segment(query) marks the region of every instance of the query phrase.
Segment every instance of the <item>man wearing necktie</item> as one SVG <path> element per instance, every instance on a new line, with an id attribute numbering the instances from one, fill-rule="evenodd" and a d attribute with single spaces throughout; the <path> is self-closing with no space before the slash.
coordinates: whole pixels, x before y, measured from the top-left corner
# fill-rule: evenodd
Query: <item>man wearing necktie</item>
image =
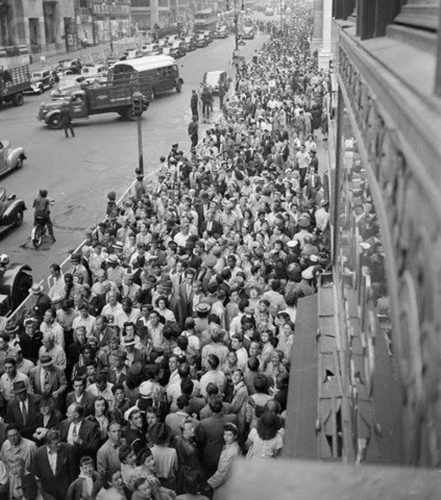
<path id="1" fill-rule="evenodd" d="M 46 444 L 38 448 L 33 461 L 31 469 L 39 482 L 44 498 L 51 496 L 56 500 L 65 500 L 66 493 L 74 475 L 74 466 L 72 458 L 72 448 L 67 444 L 60 441 L 60 431 L 51 428 L 47 433 L 46 438 Z"/>
<path id="2" fill-rule="evenodd" d="M 25 382 L 23 381 L 18 381 L 13 383 L 13 389 L 15 397 L 13 400 L 8 402 L 6 414 L 6 422 L 17 424 L 23 437 L 31 439 L 37 427 L 37 418 L 39 414 L 38 403 L 37 399 L 34 395 L 28 394 Z"/>

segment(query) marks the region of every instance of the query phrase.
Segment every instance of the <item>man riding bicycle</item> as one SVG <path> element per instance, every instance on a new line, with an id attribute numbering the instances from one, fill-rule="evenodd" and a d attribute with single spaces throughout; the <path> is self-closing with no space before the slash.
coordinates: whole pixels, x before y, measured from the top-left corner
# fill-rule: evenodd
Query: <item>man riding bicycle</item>
<path id="1" fill-rule="evenodd" d="M 57 241 L 54 236 L 52 222 L 50 218 L 50 207 L 51 201 L 47 197 L 48 193 L 46 189 L 39 190 L 39 194 L 33 203 L 34 213 L 34 227 L 38 224 L 46 225 L 50 236 L 53 242 Z"/>

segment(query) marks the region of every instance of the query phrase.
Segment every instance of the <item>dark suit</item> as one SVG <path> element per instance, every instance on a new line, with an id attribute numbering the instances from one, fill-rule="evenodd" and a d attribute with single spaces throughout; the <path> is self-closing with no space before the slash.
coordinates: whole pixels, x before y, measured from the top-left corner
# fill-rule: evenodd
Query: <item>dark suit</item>
<path id="1" fill-rule="evenodd" d="M 217 414 L 202 420 L 195 430 L 195 437 L 198 447 L 201 452 L 201 459 L 206 477 L 210 477 L 217 469 L 219 459 L 224 443 L 223 435 L 224 433 L 224 425 L 231 422 L 236 424 L 237 417 L 234 415 Z"/>
<path id="2" fill-rule="evenodd" d="M 184 322 L 187 317 L 191 317 L 193 313 L 192 307 L 193 301 L 193 292 L 192 285 L 188 288 L 186 283 L 182 282 L 177 289 L 177 293 L 175 307 L 175 311 L 178 322 L 183 328 Z"/>
<path id="3" fill-rule="evenodd" d="M 32 395 L 28 395 L 28 409 L 25 421 L 21 410 L 19 400 L 15 399 L 8 403 L 6 414 L 6 419 L 8 423 L 13 423 L 18 424 L 21 435 L 26 438 L 31 439 L 38 425 L 38 418 L 40 414 L 39 409 L 39 398 Z"/>
<path id="4" fill-rule="evenodd" d="M 52 367 L 48 371 L 48 389 L 45 391 L 41 384 L 41 374 L 42 370 L 43 370 L 41 366 L 35 366 L 31 371 L 29 375 L 30 382 L 33 390 L 36 394 L 44 394 L 44 391 L 47 394 L 51 394 L 55 391 L 67 386 L 66 377 L 65 379 L 64 371 L 56 367 Z"/>
<path id="5" fill-rule="evenodd" d="M 93 412 L 93 410 L 94 402 L 95 398 L 85 391 L 82 396 L 81 401 L 80 399 L 79 404 L 81 404 L 85 410 L 85 414 L 87 415 Z M 66 397 L 66 410 L 72 404 L 77 402 L 75 396 L 75 394 L 72 390 Z"/>
<path id="6" fill-rule="evenodd" d="M 84 498 L 83 493 L 83 484 L 84 478 L 78 478 L 72 482 L 68 489 L 66 496 L 66 500 L 81 500 Z M 93 471 L 92 476 L 93 483 L 92 492 L 90 498 L 95 498 L 102 485 L 102 483 L 99 474 Z"/>
<path id="7" fill-rule="evenodd" d="M 55 476 L 50 466 L 46 446 L 42 446 L 37 449 L 31 467 L 32 473 L 39 478 L 44 493 L 53 497 L 57 500 L 65 500 L 65 496 L 74 475 L 74 470 L 72 456 L 72 447 L 64 442 L 59 445 Z"/>
<path id="8" fill-rule="evenodd" d="M 74 462 L 78 468 L 80 458 L 83 456 L 95 456 L 96 453 L 100 445 L 100 438 L 99 427 L 93 422 L 83 419 L 80 424 L 78 433 L 78 437 L 81 441 L 80 445 L 77 443 L 73 445 L 73 450 Z M 71 422 L 67 419 L 60 423 L 61 441 L 67 442 L 69 430 Z"/>
<path id="9" fill-rule="evenodd" d="M 213 220 L 211 221 L 204 221 L 201 225 L 201 235 L 206 231 L 208 236 L 212 236 L 215 234 L 222 235 L 223 233 L 223 227 L 221 223 L 217 221 Z"/>

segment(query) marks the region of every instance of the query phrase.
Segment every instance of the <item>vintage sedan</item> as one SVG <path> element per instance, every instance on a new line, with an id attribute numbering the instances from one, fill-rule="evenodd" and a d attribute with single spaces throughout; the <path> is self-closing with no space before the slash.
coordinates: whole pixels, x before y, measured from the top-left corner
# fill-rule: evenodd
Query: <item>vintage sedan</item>
<path id="1" fill-rule="evenodd" d="M 21 199 L 17 199 L 16 195 L 7 192 L 5 188 L 0 187 L 0 236 L 15 227 L 19 227 L 23 221 L 24 212 L 26 208 L 25 202 Z"/>
<path id="2" fill-rule="evenodd" d="M 227 91 L 228 91 L 230 85 L 230 81 L 226 72 L 224 71 L 210 71 L 205 73 L 204 73 L 202 81 L 202 86 L 207 86 L 211 88 L 214 94 L 219 94 L 219 88 L 222 87 Z"/>
<path id="3" fill-rule="evenodd" d="M 13 148 L 8 140 L 0 139 L 0 176 L 1 176 L 13 170 L 21 168 L 25 159 L 27 158 L 24 149 L 20 147 Z"/>

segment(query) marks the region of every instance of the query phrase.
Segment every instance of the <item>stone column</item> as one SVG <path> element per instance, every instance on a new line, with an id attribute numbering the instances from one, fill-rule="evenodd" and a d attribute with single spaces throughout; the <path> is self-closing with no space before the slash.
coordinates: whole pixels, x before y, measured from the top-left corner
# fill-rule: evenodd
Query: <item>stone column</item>
<path id="1" fill-rule="evenodd" d="M 311 43 L 311 51 L 313 52 L 320 49 L 322 42 L 323 13 L 323 0 L 314 0 L 313 7 L 313 31 Z"/>
<path id="2" fill-rule="evenodd" d="M 331 38 L 332 28 L 332 0 L 323 0 L 323 25 L 322 34 L 323 32 L 322 45 L 319 54 L 319 68 L 327 69 L 329 66 L 329 61 L 332 57 L 332 42 Z"/>

